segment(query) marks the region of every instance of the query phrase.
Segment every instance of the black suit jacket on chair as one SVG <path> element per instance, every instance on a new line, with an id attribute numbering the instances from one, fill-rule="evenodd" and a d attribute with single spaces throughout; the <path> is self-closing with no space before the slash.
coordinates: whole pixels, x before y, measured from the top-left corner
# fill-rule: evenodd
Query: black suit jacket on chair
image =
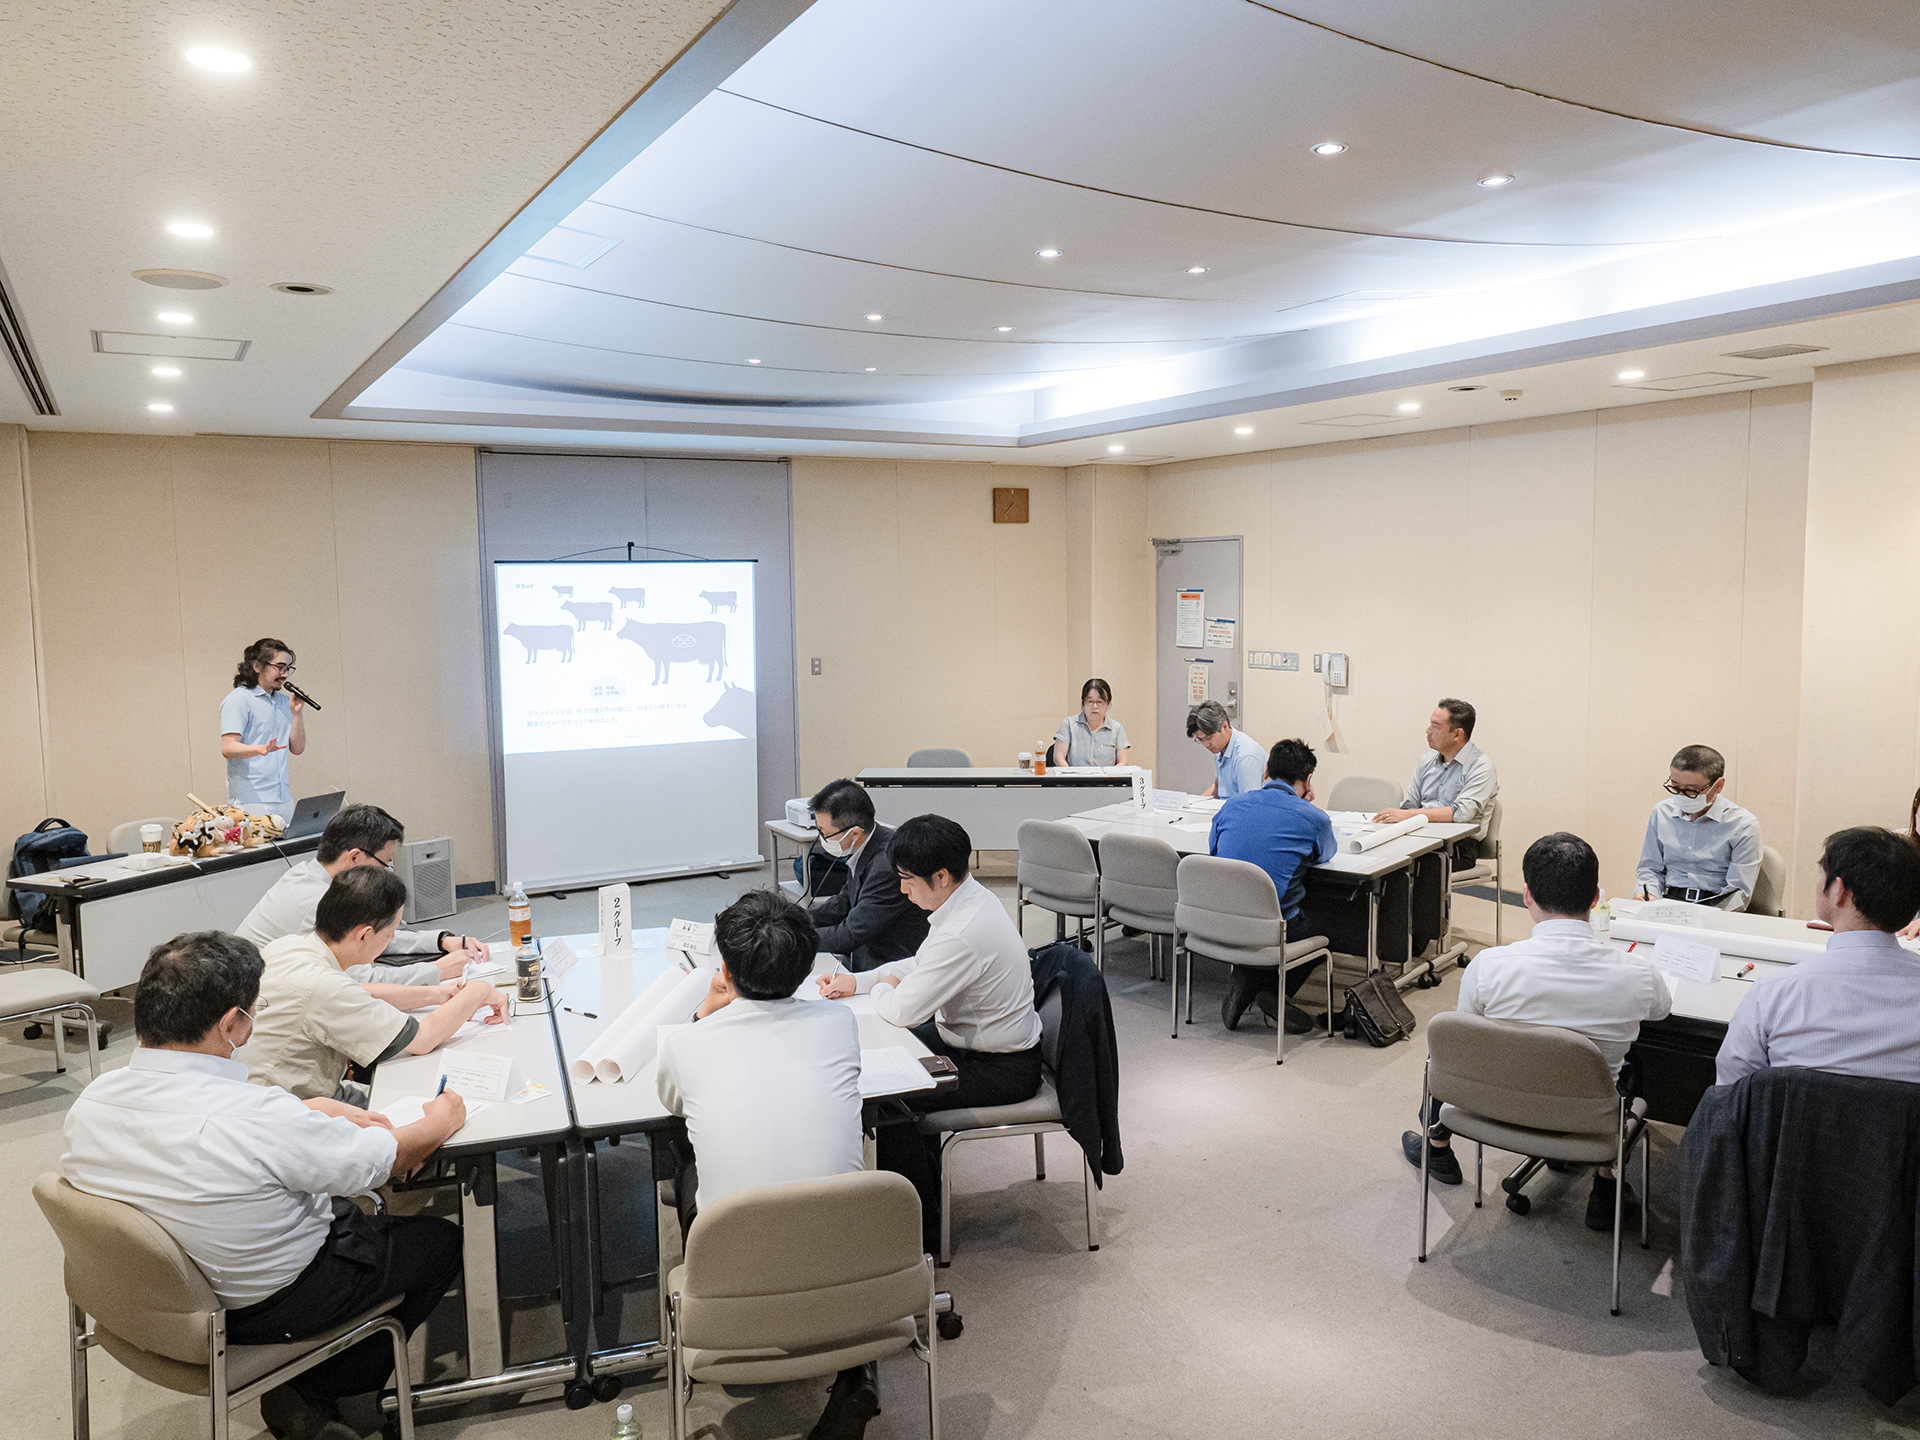
<path id="1" fill-rule="evenodd" d="M 928 914 L 912 904 L 902 892 L 891 854 L 894 829 L 879 825 L 853 860 L 853 876 L 840 892 L 819 904 L 810 912 L 819 931 L 821 949 L 843 956 L 852 971 L 865 971 L 916 953 L 928 934 Z"/>

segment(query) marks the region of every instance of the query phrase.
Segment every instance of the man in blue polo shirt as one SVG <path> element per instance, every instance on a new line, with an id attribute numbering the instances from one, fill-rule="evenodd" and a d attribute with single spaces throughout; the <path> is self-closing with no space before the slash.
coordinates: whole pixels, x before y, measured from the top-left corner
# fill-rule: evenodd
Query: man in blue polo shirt
<path id="1" fill-rule="evenodd" d="M 1223 799 L 1258 789 L 1267 752 L 1251 737 L 1231 724 L 1224 708 L 1218 702 L 1208 701 L 1190 709 L 1186 723 L 1186 734 L 1214 758 L 1217 780 L 1205 793 L 1206 797 Z"/>
<path id="2" fill-rule="evenodd" d="M 1314 752 L 1303 740 L 1291 739 L 1274 744 L 1266 760 L 1264 785 L 1228 799 L 1215 816 L 1210 836 L 1210 853 L 1259 865 L 1273 878 L 1292 942 L 1320 932 L 1300 922 L 1305 891 L 1303 868 L 1333 859 L 1339 848 L 1328 814 L 1313 804 L 1312 775 L 1318 763 Z M 1223 1024 L 1233 1030 L 1248 1004 L 1257 1002 L 1265 1013 L 1273 1015 L 1279 991 L 1277 970 L 1235 966 L 1222 1010 Z M 1312 1017 L 1291 1002 L 1317 966 L 1303 966 L 1287 974 L 1285 1024 L 1288 1033 L 1305 1033 L 1314 1027 Z"/>

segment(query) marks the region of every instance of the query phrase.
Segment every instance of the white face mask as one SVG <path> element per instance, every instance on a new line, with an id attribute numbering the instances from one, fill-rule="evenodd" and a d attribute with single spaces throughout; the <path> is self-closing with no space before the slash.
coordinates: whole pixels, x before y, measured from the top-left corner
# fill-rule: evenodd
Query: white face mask
<path id="1" fill-rule="evenodd" d="M 1694 797 L 1677 797 L 1679 801 L 1679 808 L 1682 814 L 1689 816 L 1697 816 L 1710 807 L 1712 800 L 1705 795 Z"/>
<path id="2" fill-rule="evenodd" d="M 850 853 L 854 842 L 850 838 L 852 831 L 847 831 L 830 838 L 823 837 L 820 841 L 822 849 L 829 855 L 835 858 L 844 858 Z"/>

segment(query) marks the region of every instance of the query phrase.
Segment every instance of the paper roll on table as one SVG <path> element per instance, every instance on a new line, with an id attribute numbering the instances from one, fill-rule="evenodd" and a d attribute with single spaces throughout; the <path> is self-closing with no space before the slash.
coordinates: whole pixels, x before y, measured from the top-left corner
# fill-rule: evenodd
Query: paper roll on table
<path id="1" fill-rule="evenodd" d="M 579 1084 L 597 1080 L 612 1083 L 624 1082 L 643 1072 L 656 1055 L 660 1026 L 685 1022 L 702 1003 L 710 986 L 715 968 L 707 967 L 685 973 L 671 967 L 638 995 L 589 1047 L 569 1063 L 570 1077 Z"/>
<path id="2" fill-rule="evenodd" d="M 1428 822 L 1424 815 L 1415 815 L 1403 821 L 1357 830 L 1344 834 L 1340 838 L 1340 852 L 1350 854 L 1363 853 L 1385 842 L 1424 827 Z"/>
<path id="3" fill-rule="evenodd" d="M 1611 919 L 1609 934 L 1611 939 L 1655 943 L 1665 937 L 1715 945 L 1723 956 L 1788 963 L 1818 957 L 1826 952 L 1825 941 L 1801 942 L 1730 930 L 1717 930 L 1695 925 L 1674 925 L 1644 921 L 1621 915 Z"/>

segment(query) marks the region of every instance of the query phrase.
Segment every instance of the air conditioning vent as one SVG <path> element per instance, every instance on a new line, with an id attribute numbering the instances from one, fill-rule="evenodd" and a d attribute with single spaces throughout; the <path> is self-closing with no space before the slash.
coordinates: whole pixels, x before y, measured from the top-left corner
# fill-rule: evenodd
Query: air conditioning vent
<path id="1" fill-rule="evenodd" d="M 1763 376 L 1717 372 L 1697 372 L 1690 374 L 1617 384 L 1612 387 L 1655 391 L 1668 393 L 1723 386 L 1762 380 Z"/>
<path id="2" fill-rule="evenodd" d="M 184 359 L 241 361 L 252 343 L 248 340 L 144 334 L 95 330 L 92 334 L 94 348 L 97 353 Z"/>
<path id="3" fill-rule="evenodd" d="M 436 839 L 403 843 L 396 851 L 393 869 L 407 885 L 408 898 L 403 911 L 403 922 L 409 925 L 453 915 L 457 910 L 450 837 Z"/>
<path id="4" fill-rule="evenodd" d="M 1404 417 L 1374 414 L 1357 414 L 1300 422 L 1305 425 L 1324 426 L 1342 428 L 1362 428 L 1396 422 Z"/>
<path id="5" fill-rule="evenodd" d="M 1790 344 L 1783 344 L 1736 352 L 1725 352 L 1724 358 L 1738 358 L 1750 360 L 1771 360 L 1826 351 L 1831 347 Z"/>

